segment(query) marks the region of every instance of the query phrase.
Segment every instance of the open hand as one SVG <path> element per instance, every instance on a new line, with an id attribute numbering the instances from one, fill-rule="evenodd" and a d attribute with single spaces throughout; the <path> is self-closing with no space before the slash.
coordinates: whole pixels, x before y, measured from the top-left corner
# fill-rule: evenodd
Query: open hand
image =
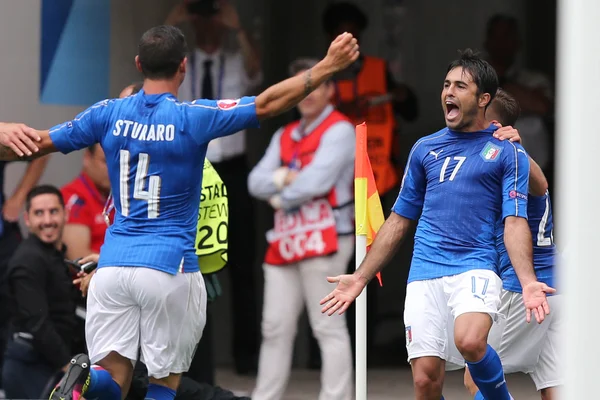
<path id="1" fill-rule="evenodd" d="M 337 283 L 336 288 L 328 295 L 321 300 L 319 304 L 324 305 L 321 311 L 322 313 L 326 313 L 330 316 L 334 314 L 337 311 L 341 315 L 345 312 L 350 305 L 360 294 L 368 282 L 356 274 L 349 274 L 347 275 L 341 275 L 334 277 L 327 277 L 327 281 L 331 283 Z"/>
<path id="2" fill-rule="evenodd" d="M 39 142 L 41 139 L 36 130 L 20 123 L 0 123 L 0 144 L 11 149 L 20 157 L 25 155 L 30 156 L 34 153 L 39 151 L 38 146 L 33 142 Z"/>
<path id="3" fill-rule="evenodd" d="M 343 70 L 357 60 L 359 56 L 359 47 L 356 37 L 355 39 L 351 33 L 343 33 L 336 38 L 331 44 L 326 55 L 325 59 L 331 68 L 333 73 Z"/>
<path id="4" fill-rule="evenodd" d="M 531 321 L 531 314 L 533 313 L 537 322 L 542 323 L 546 315 L 550 313 L 550 308 L 545 294 L 551 294 L 556 292 L 556 289 L 550 287 L 544 283 L 537 281 L 535 281 L 528 284 L 523 287 L 523 301 L 526 308 L 526 319 L 528 323 Z"/>

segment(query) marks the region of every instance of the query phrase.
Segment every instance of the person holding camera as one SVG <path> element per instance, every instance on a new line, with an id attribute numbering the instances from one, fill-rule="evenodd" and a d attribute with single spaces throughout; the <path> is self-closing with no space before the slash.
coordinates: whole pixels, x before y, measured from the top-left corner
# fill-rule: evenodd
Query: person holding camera
<path id="1" fill-rule="evenodd" d="M 191 101 L 199 98 L 208 99 L 237 99 L 247 94 L 261 83 L 262 77 L 260 58 L 257 49 L 246 30 L 242 26 L 237 11 L 231 2 L 226 0 L 187 0 L 174 7 L 164 24 L 171 25 L 191 24 L 194 32 L 195 47 L 188 56 L 188 72 L 177 96 L 181 101 Z M 254 222 L 253 201 L 249 195 L 246 183 L 250 168 L 246 156 L 245 130 L 233 135 L 213 140 L 209 143 L 206 157 L 210 161 L 227 188 L 230 208 L 228 227 L 228 268 L 232 286 L 233 328 L 233 356 L 237 374 L 255 373 L 257 367 L 259 344 L 259 326 L 257 312 L 257 292 L 254 274 L 255 247 L 253 230 Z M 230 34 L 236 35 L 237 49 L 232 50 L 226 44 Z M 209 315 L 204 335 L 210 336 L 211 323 Z M 206 373 L 198 372 L 197 379 L 205 379 Z M 193 366 L 189 373 L 196 376 Z"/>
<path id="2" fill-rule="evenodd" d="M 43 185 L 34 188 L 27 194 L 25 204 L 25 222 L 29 230 L 29 235 L 17 248 L 8 265 L 6 281 L 10 295 L 10 309 L 11 313 L 9 326 L 10 336 L 6 348 L 3 373 L 4 390 L 7 398 L 18 399 L 39 399 L 58 372 L 65 371 L 71 358 L 72 331 L 75 325 L 75 312 L 74 291 L 71 274 L 65 260 L 66 247 L 61 239 L 66 220 L 64 201 L 60 191 L 55 186 Z"/>

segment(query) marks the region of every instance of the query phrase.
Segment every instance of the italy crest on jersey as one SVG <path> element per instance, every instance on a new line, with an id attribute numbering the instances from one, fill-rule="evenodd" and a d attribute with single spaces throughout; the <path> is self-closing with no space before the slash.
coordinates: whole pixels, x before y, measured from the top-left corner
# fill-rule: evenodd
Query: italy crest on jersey
<path id="1" fill-rule="evenodd" d="M 480 154 L 481 156 L 485 162 L 495 162 L 498 158 L 502 150 L 502 148 L 490 142 L 487 142 L 484 148 Z"/>

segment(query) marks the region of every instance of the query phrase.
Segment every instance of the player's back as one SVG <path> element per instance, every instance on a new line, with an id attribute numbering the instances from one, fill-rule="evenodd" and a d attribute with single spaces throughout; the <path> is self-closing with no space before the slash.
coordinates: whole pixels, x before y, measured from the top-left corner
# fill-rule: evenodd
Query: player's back
<path id="1" fill-rule="evenodd" d="M 549 192 L 542 196 L 528 195 L 528 220 L 533 242 L 533 261 L 536 274 L 538 280 L 545 283 L 549 286 L 553 287 L 554 269 L 556 248 L 554 243 L 553 232 L 553 216 Z M 497 246 L 500 257 L 500 275 L 503 281 L 503 288 L 507 290 L 520 293 L 522 288 L 512 265 L 504 244 L 503 235 L 503 226 L 500 225 L 497 232 Z"/>
<path id="2" fill-rule="evenodd" d="M 122 265 L 126 261 L 134 266 L 145 266 L 151 264 L 160 269 L 171 270 L 179 266 L 188 248 L 193 255 L 193 245 L 203 166 L 207 143 L 199 143 L 189 130 L 182 103 L 178 103 L 171 94 L 146 95 L 142 92 L 124 99 L 114 100 L 106 119 L 107 129 L 101 143 L 106 155 L 107 164 L 117 212 L 114 224 L 109 228 L 102 251 L 102 265 Z"/>
<path id="3" fill-rule="evenodd" d="M 434 134 L 421 139 L 415 145 L 409 157 L 409 165 L 398 201 L 404 203 L 405 211 L 419 204 L 418 195 L 413 199 L 410 193 L 404 194 L 405 186 L 425 186 L 425 190 L 422 194 L 422 208 L 415 236 L 415 243 L 409 281 L 428 279 L 457 274 L 473 269 L 484 269 L 495 270 L 499 262 L 495 244 L 495 229 L 497 222 L 502 216 L 508 193 L 503 187 L 514 183 L 514 167 L 516 163 L 518 145 L 494 139 L 492 135 L 495 128 L 491 127 L 483 131 L 467 133 L 455 132 L 446 128 Z M 412 219 L 419 216 L 415 211 L 406 213 L 398 213 Z M 414 180 L 423 181 L 417 185 Z"/>
<path id="4" fill-rule="evenodd" d="M 134 96 L 122 99 L 105 100 L 89 108 L 70 121 L 52 128 L 49 133 L 53 145 L 64 154 L 100 142 L 104 150 L 116 209 L 115 220 L 107 232 L 100 259 L 99 268 L 106 266 L 133 266 L 148 267 L 175 274 L 180 270 L 187 272 L 199 270 L 194 250 L 194 242 L 202 179 L 203 164 L 209 140 L 235 133 L 242 129 L 259 126 L 254 97 L 246 97 L 236 100 L 197 100 L 190 103 L 180 102 L 171 94 L 146 95 L 143 90 Z"/>

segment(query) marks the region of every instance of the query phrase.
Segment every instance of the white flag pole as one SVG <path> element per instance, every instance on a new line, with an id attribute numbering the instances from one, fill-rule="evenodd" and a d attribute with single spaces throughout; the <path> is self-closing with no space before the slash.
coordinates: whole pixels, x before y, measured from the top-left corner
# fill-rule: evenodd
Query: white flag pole
<path id="1" fill-rule="evenodd" d="M 559 399 L 592 399 L 597 395 L 597 361 L 600 357 L 600 349 L 598 345 L 597 306 L 597 294 L 600 271 L 597 254 L 598 238 L 597 229 L 600 225 L 598 173 L 599 167 L 596 149 L 600 148 L 600 136 L 596 127 L 600 100 L 600 55 L 598 44 L 600 13 L 600 2 L 596 0 L 560 0 L 558 4 L 557 105 L 557 161 L 558 183 L 556 193 L 559 197 L 557 213 L 559 230 L 557 235 L 559 248 L 567 249 L 563 259 L 558 258 L 558 290 L 564 293 L 564 307 L 561 313 L 563 330 L 561 334 L 565 364 L 561 363 L 566 382 Z"/>
<path id="2" fill-rule="evenodd" d="M 355 323 L 355 352 L 356 356 L 355 377 L 355 385 L 356 395 L 355 400 L 367 400 L 367 292 L 367 286 L 362 292 L 355 301 L 355 310 L 356 314 Z M 356 270 L 358 268 L 365 257 L 367 252 L 367 236 L 360 235 L 356 235 L 356 246 L 355 250 L 356 260 Z"/>

